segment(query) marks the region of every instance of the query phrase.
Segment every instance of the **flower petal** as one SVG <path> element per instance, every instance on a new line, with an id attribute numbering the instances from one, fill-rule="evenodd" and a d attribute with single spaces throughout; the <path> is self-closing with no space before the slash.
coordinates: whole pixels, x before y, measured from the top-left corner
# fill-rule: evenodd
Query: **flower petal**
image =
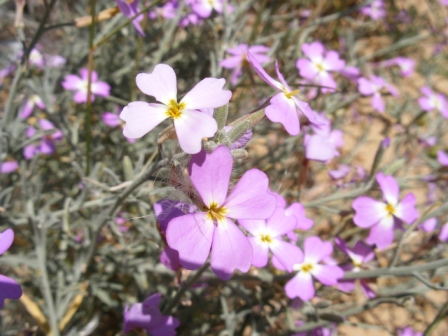
<path id="1" fill-rule="evenodd" d="M 283 208 L 276 207 L 273 213 L 266 221 L 266 227 L 268 227 L 270 232 L 276 237 L 281 236 L 291 231 L 296 227 L 297 221 L 294 216 L 288 216 Z"/>
<path id="2" fill-rule="evenodd" d="M 119 117 L 126 122 L 123 132 L 124 136 L 132 139 L 139 138 L 149 132 L 168 117 L 166 113 L 166 106 L 159 104 L 151 104 L 140 101 L 136 101 L 129 104 L 123 109 Z"/>
<path id="3" fill-rule="evenodd" d="M 1 233 L 0 234 L 0 255 L 4 253 L 5 251 L 9 249 L 9 248 L 12 244 L 14 239 L 14 233 L 12 229 L 7 229 Z"/>
<path id="4" fill-rule="evenodd" d="M 144 93 L 150 96 L 153 96 L 158 101 L 168 105 L 170 101 L 174 99 L 177 103 L 177 84 L 176 75 L 172 67 L 168 65 L 164 64 L 158 64 L 150 74 L 146 73 L 141 73 L 137 75 L 136 79 L 136 83 L 139 89 Z"/>
<path id="5" fill-rule="evenodd" d="M 281 91 L 283 91 L 283 85 L 279 82 L 273 79 L 262 67 L 255 57 L 249 52 L 247 52 L 248 59 L 251 64 L 256 72 L 263 80 L 271 86 Z"/>
<path id="6" fill-rule="evenodd" d="M 330 241 L 323 242 L 320 238 L 315 236 L 312 236 L 305 239 L 304 245 L 305 261 L 303 262 L 310 263 L 316 263 L 324 259 L 329 256 L 333 253 L 333 247 Z"/>
<path id="7" fill-rule="evenodd" d="M 188 154 L 195 154 L 200 152 L 202 147 L 202 139 L 214 136 L 217 130 L 217 125 L 215 119 L 202 112 L 191 110 L 184 110 L 181 116 L 174 120 L 174 124 L 181 149 Z"/>
<path id="8" fill-rule="evenodd" d="M 292 299 L 298 297 L 304 301 L 309 301 L 314 297 L 315 293 L 314 284 L 310 273 L 299 272 L 299 273 L 286 283 L 285 287 L 285 291 L 288 297 Z"/>
<path id="9" fill-rule="evenodd" d="M 279 239 L 276 239 L 274 243 L 270 244 L 269 248 L 277 259 L 288 272 L 292 272 L 294 264 L 297 264 L 303 262 L 304 256 L 302 251 L 297 246 Z"/>
<path id="10" fill-rule="evenodd" d="M 367 228 L 372 226 L 376 224 L 388 215 L 386 209 L 386 204 L 366 196 L 362 196 L 357 198 L 353 201 L 352 206 L 356 213 L 353 219 L 354 223 L 358 226 L 362 228 Z"/>
<path id="11" fill-rule="evenodd" d="M 209 254 L 212 243 L 215 226 L 213 222 L 208 220 L 205 213 L 197 213 L 178 217 L 171 220 L 166 231 L 166 237 L 168 245 L 173 249 L 179 251 L 179 259 L 182 266 L 187 269 L 192 270 L 198 269 L 200 267 L 205 263 Z"/>
<path id="12" fill-rule="evenodd" d="M 285 128 L 288 133 L 293 136 L 300 134 L 300 124 L 296 106 L 292 98 L 287 98 L 283 92 L 280 92 L 273 97 L 270 101 L 270 105 L 265 108 L 266 117 L 273 122 L 280 122 Z"/>
<path id="13" fill-rule="evenodd" d="M 226 280 L 230 278 L 235 269 L 239 269 L 242 272 L 247 272 L 251 266 L 252 256 L 252 246 L 249 240 L 243 233 L 230 219 L 226 218 L 226 220 L 218 223 L 215 229 L 213 237 L 213 242 L 211 256 L 211 267 L 215 274 L 223 280 Z"/>
<path id="14" fill-rule="evenodd" d="M 252 265 L 256 267 L 261 268 L 266 266 L 268 262 L 269 250 L 268 244 L 264 243 L 263 244 L 259 238 L 260 237 L 250 237 L 248 238 L 251 244 L 253 250 Z"/>
<path id="15" fill-rule="evenodd" d="M 222 90 L 225 83 L 225 79 L 221 78 L 220 79 L 214 78 L 205 78 L 195 85 L 195 87 L 187 93 L 181 101 L 181 102 L 186 104 L 186 109 L 196 109 L 215 108 L 220 107 L 228 103 L 231 99 L 232 95 L 231 91 L 227 90 Z"/>
<path id="16" fill-rule="evenodd" d="M 366 242 L 371 245 L 375 244 L 378 249 L 382 250 L 391 245 L 394 239 L 394 218 L 391 216 L 384 218 L 380 223 L 372 227 L 370 230 L 369 236 L 366 238 Z"/>
<path id="17" fill-rule="evenodd" d="M 387 203 L 388 203 L 394 206 L 397 205 L 399 196 L 399 187 L 397 182 L 394 178 L 393 176 L 386 176 L 381 172 L 380 172 L 376 175 L 376 179 L 383 193 L 383 196 Z"/>
<path id="18" fill-rule="evenodd" d="M 204 151 L 192 156 L 189 165 L 190 179 L 204 202 L 208 207 L 212 202 L 216 202 L 219 206 L 223 205 L 227 194 L 231 172 L 233 164 L 233 159 L 229 149 L 224 146 L 219 146 L 210 154 L 208 154 Z"/>
<path id="19" fill-rule="evenodd" d="M 344 272 L 340 267 L 333 265 L 327 265 L 315 264 L 317 265 L 313 265 L 313 269 L 311 271 L 312 275 L 316 277 L 322 284 L 329 286 L 336 285 L 338 281 L 338 279 L 340 279 L 344 276 Z"/>
<path id="20" fill-rule="evenodd" d="M 402 199 L 400 203 L 396 206 L 394 215 L 405 222 L 409 224 L 410 224 L 416 220 L 419 216 L 419 212 L 416 208 L 416 199 L 414 194 L 413 193 L 409 193 Z"/>
<path id="21" fill-rule="evenodd" d="M 268 178 L 265 173 L 257 169 L 250 169 L 243 175 L 227 198 L 225 204 L 224 204 L 228 211 L 227 216 L 236 219 L 265 219 L 271 216 L 276 206 L 276 197 L 269 193 L 268 186 L 269 183 Z"/>
<path id="22" fill-rule="evenodd" d="M 4 304 L 4 300 L 7 299 L 19 299 L 22 295 L 22 290 L 20 285 L 14 280 L 10 278 L 3 275 L 0 275 L 0 308 L 2 308 Z"/>

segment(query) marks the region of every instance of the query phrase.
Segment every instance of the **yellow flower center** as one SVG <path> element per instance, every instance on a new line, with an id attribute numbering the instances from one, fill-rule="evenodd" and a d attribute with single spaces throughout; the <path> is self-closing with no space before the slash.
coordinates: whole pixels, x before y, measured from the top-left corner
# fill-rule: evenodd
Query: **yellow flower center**
<path id="1" fill-rule="evenodd" d="M 300 92 L 300 90 L 295 90 L 291 92 L 289 92 L 289 91 L 285 89 L 284 92 L 285 96 L 289 99 L 290 99 L 294 96 Z"/>
<path id="2" fill-rule="evenodd" d="M 396 210 L 395 211 L 395 207 L 392 204 L 388 203 L 387 202 L 386 208 L 385 206 L 386 211 L 388 214 L 388 216 L 392 216 L 394 215 Z"/>
<path id="3" fill-rule="evenodd" d="M 216 202 L 212 202 L 208 208 L 206 206 L 204 210 L 207 211 L 207 218 L 213 221 L 215 221 L 219 222 L 224 220 L 225 218 L 225 214 L 229 211 L 224 207 L 220 207 Z"/>
<path id="4" fill-rule="evenodd" d="M 272 237 L 268 234 L 262 234 L 261 233 L 260 238 L 263 243 L 267 243 L 269 244 L 273 242 L 273 241 Z"/>
<path id="5" fill-rule="evenodd" d="M 185 108 L 185 103 L 177 103 L 176 100 L 172 99 L 173 100 L 170 100 L 168 104 L 168 109 L 165 111 L 169 118 L 176 119 L 180 117 L 181 117 L 183 109 Z"/>
<path id="6" fill-rule="evenodd" d="M 313 265 L 309 263 L 305 264 L 304 263 L 301 267 L 301 271 L 307 273 L 308 273 L 313 269 Z"/>
<path id="7" fill-rule="evenodd" d="M 318 63 L 317 62 L 316 66 L 319 72 L 325 71 L 325 69 L 323 65 L 324 64 Z"/>

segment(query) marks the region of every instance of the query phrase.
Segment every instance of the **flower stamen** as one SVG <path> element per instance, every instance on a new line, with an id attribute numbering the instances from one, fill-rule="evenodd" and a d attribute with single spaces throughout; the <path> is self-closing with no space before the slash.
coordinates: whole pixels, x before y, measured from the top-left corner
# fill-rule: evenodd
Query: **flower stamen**
<path id="1" fill-rule="evenodd" d="M 287 90 L 284 91 L 285 96 L 289 99 L 296 95 L 301 91 L 299 90 L 295 90 L 291 92 L 290 92 Z"/>
<path id="2" fill-rule="evenodd" d="M 212 202 L 209 207 L 204 207 L 207 212 L 207 218 L 213 221 L 219 222 L 224 221 L 225 217 L 225 214 L 229 211 L 224 207 L 220 207 L 216 202 Z"/>
<path id="3" fill-rule="evenodd" d="M 168 104 L 168 108 L 166 111 L 167 116 L 173 119 L 177 119 L 180 117 L 181 117 L 183 109 L 185 108 L 185 103 L 181 102 L 182 103 L 177 103 L 177 101 L 173 99 L 171 99 Z"/>

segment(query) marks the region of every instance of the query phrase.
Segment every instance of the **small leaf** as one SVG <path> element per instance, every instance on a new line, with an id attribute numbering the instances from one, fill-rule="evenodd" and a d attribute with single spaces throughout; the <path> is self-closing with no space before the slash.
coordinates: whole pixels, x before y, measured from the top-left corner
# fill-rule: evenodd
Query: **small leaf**
<path id="1" fill-rule="evenodd" d="M 213 117 L 214 117 L 216 121 L 218 126 L 218 130 L 221 130 L 225 125 L 227 120 L 228 114 L 228 104 L 225 105 L 218 108 L 214 109 L 214 112 Z"/>
<path id="2" fill-rule="evenodd" d="M 242 123 L 238 124 L 231 129 L 227 134 L 228 138 L 229 138 L 231 143 L 237 142 L 236 141 L 240 138 L 241 138 L 246 131 L 250 128 L 250 121 L 243 121 Z"/>

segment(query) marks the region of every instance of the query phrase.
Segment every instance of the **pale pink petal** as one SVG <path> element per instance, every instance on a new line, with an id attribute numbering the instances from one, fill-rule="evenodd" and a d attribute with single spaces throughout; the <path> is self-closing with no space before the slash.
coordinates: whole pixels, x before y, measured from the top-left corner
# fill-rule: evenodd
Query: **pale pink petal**
<path id="1" fill-rule="evenodd" d="M 366 242 L 371 245 L 376 244 L 377 248 L 381 250 L 391 245 L 394 239 L 394 218 L 391 216 L 385 218 L 378 224 L 372 227 L 370 230 L 369 236 L 366 238 Z"/>
<path id="2" fill-rule="evenodd" d="M 399 186 L 397 182 L 393 176 L 386 176 L 381 172 L 380 172 L 376 175 L 376 179 L 381 189 L 383 194 L 383 198 L 384 198 L 386 202 L 392 205 L 396 205 L 398 203 L 399 193 Z"/>
<path id="3" fill-rule="evenodd" d="M 91 90 L 91 92 L 97 95 L 104 97 L 108 97 L 110 94 L 110 86 L 109 84 L 105 82 L 100 81 L 98 82 L 92 83 Z"/>
<path id="4" fill-rule="evenodd" d="M 318 70 L 317 69 L 310 60 L 302 58 L 298 59 L 296 63 L 296 67 L 299 71 L 300 76 L 304 78 L 311 79 L 315 78 L 318 74 Z"/>
<path id="5" fill-rule="evenodd" d="M 375 90 L 375 87 L 372 82 L 365 78 L 362 77 L 357 80 L 358 85 L 358 89 L 361 94 L 366 95 L 370 95 L 374 94 Z"/>
<path id="6" fill-rule="evenodd" d="M 16 162 L 18 161 L 8 161 L 6 162 L 2 162 L 1 166 L 0 167 L 0 173 L 3 174 L 8 174 L 13 172 L 17 170 L 19 166 L 20 165 Z"/>
<path id="7" fill-rule="evenodd" d="M 87 68 L 84 68 L 80 69 L 81 78 L 85 81 L 88 81 L 88 77 L 89 71 Z M 91 82 L 93 83 L 97 81 L 98 79 L 98 75 L 96 71 L 92 71 L 91 74 Z"/>
<path id="8" fill-rule="evenodd" d="M 294 136 L 300 134 L 300 124 L 298 115 L 296 107 L 293 99 L 287 98 L 283 92 L 282 92 L 275 95 L 270 101 L 270 105 L 266 107 L 265 111 L 267 118 L 273 122 L 280 122 L 285 128 L 290 135 Z"/>
<path id="9" fill-rule="evenodd" d="M 355 288 L 355 280 L 339 280 L 337 286 L 338 289 L 346 293 L 352 292 Z"/>
<path id="10" fill-rule="evenodd" d="M 419 212 L 416 208 L 416 199 L 414 193 L 410 193 L 405 196 L 395 208 L 395 212 L 394 215 L 405 222 L 409 224 L 413 223 L 419 216 Z"/>
<path id="11" fill-rule="evenodd" d="M 219 62 L 219 64 L 220 66 L 225 68 L 230 69 L 236 68 L 241 66 L 242 60 L 241 56 L 234 56 L 225 59 Z"/>
<path id="12" fill-rule="evenodd" d="M 426 220 L 419 225 L 419 228 L 428 233 L 433 232 L 436 228 L 438 223 L 437 218 L 433 217 Z"/>
<path id="13" fill-rule="evenodd" d="M 310 263 L 316 263 L 324 259 L 329 256 L 333 253 L 333 247 L 330 241 L 323 242 L 320 238 L 315 236 L 307 237 L 304 243 L 305 262 Z"/>
<path id="14" fill-rule="evenodd" d="M 273 254 L 288 272 L 293 272 L 293 265 L 303 262 L 303 253 L 300 248 L 293 244 L 281 240 L 277 238 L 274 243 L 270 244 L 269 247 Z"/>
<path id="15" fill-rule="evenodd" d="M 421 108 L 425 111 L 431 111 L 434 107 L 432 102 L 429 97 L 423 96 L 418 99 L 418 102 Z"/>
<path id="16" fill-rule="evenodd" d="M 103 121 L 107 126 L 114 127 L 119 126 L 121 123 L 119 116 L 117 114 L 109 112 L 106 112 L 100 115 Z"/>
<path id="17" fill-rule="evenodd" d="M 179 258 L 179 253 L 175 250 L 167 246 L 162 252 L 160 256 L 160 261 L 164 266 L 173 271 L 177 271 L 181 266 Z"/>
<path id="18" fill-rule="evenodd" d="M 243 219 L 238 220 L 238 222 L 241 226 L 251 234 L 254 236 L 256 236 L 259 234 L 260 230 L 266 227 L 266 220 L 264 219 L 250 220 Z"/>
<path id="19" fill-rule="evenodd" d="M 283 91 L 283 85 L 279 82 L 275 80 L 269 75 L 267 73 L 262 67 L 255 57 L 249 52 L 247 52 L 248 59 L 254 69 L 261 78 L 267 83 L 273 87 L 281 91 Z"/>
<path id="20" fill-rule="evenodd" d="M 273 213 L 266 221 L 266 226 L 275 238 L 284 235 L 292 230 L 296 227 L 297 219 L 293 216 L 288 216 L 283 208 L 276 207 Z"/>
<path id="21" fill-rule="evenodd" d="M 354 223 L 358 226 L 362 228 L 367 228 L 372 226 L 376 224 L 382 220 L 388 214 L 386 210 L 386 204 L 366 196 L 362 196 L 357 198 L 353 201 L 352 206 L 356 213 L 353 219 Z"/>
<path id="22" fill-rule="evenodd" d="M 305 154 L 307 159 L 321 161 L 325 162 L 334 158 L 338 153 L 334 145 L 330 140 L 332 140 L 327 136 L 323 136 L 317 134 L 308 136 L 307 135 L 305 145 Z"/>
<path id="23" fill-rule="evenodd" d="M 340 59 L 339 55 L 337 52 L 333 51 L 328 51 L 326 54 L 325 59 L 325 63 L 327 67 L 327 70 L 332 71 L 341 71 L 345 66 L 345 61 Z"/>
<path id="24" fill-rule="evenodd" d="M 78 90 L 78 89 L 83 81 L 79 76 L 70 74 L 68 75 L 66 75 L 63 82 L 62 83 L 63 88 L 66 90 Z"/>
<path id="25" fill-rule="evenodd" d="M 207 154 L 204 150 L 192 156 L 189 165 L 189 171 L 191 180 L 206 206 L 208 206 L 213 202 L 221 206 L 226 199 L 233 162 L 233 159 L 229 149 L 224 146 L 218 146 L 211 154 Z"/>
<path id="26" fill-rule="evenodd" d="M 437 152 L 437 159 L 439 163 L 443 166 L 448 166 L 448 155 L 443 151 L 441 150 Z"/>
<path id="27" fill-rule="evenodd" d="M 271 262 L 274 268 L 275 268 L 282 271 L 286 271 L 286 269 L 275 256 L 272 256 L 271 258 Z M 298 263 L 300 263 L 299 261 Z"/>
<path id="28" fill-rule="evenodd" d="M 226 221 L 218 222 L 213 235 L 213 243 L 211 255 L 211 267 L 215 274 L 223 280 L 228 280 L 236 268 L 242 272 L 247 272 L 251 266 L 252 256 L 252 246 L 247 237 L 243 233 L 230 219 L 226 218 Z"/>
<path id="29" fill-rule="evenodd" d="M 232 95 L 231 91 L 227 90 L 222 90 L 225 83 L 225 79 L 209 78 L 205 78 L 195 85 L 195 87 L 187 93 L 181 101 L 181 102 L 186 104 L 186 109 L 195 109 L 216 108 L 222 106 L 226 104 L 230 101 Z"/>
<path id="30" fill-rule="evenodd" d="M 197 269 L 205 263 L 209 254 L 213 238 L 213 233 L 215 229 L 215 225 L 212 221 L 208 220 L 205 213 L 198 213 L 194 214 L 189 214 L 172 219 L 168 225 L 166 233 L 167 244 L 173 249 L 179 251 L 179 259 L 182 266 L 187 269 L 192 270 Z"/>
<path id="31" fill-rule="evenodd" d="M 181 149 L 188 154 L 194 154 L 199 153 L 202 148 L 202 139 L 214 136 L 217 130 L 217 125 L 215 119 L 202 112 L 191 110 L 184 110 L 179 118 L 174 119 L 174 124 Z"/>
<path id="32" fill-rule="evenodd" d="M 448 242 L 448 223 L 447 223 L 442 226 L 438 236 L 439 240 L 446 242 Z"/>
<path id="33" fill-rule="evenodd" d="M 88 102 L 87 101 L 87 91 L 78 91 L 74 94 L 73 98 L 75 102 L 79 104 Z M 95 95 L 91 94 L 91 100 L 93 103 L 94 99 L 94 96 Z"/>
<path id="34" fill-rule="evenodd" d="M 266 266 L 268 262 L 269 250 L 268 244 L 262 243 L 260 241 L 259 237 L 250 237 L 248 238 L 251 244 L 253 250 L 252 265 L 256 267 L 261 268 Z"/>
<path id="35" fill-rule="evenodd" d="M 265 219 L 271 216 L 276 206 L 276 197 L 269 193 L 268 188 L 269 180 L 265 173 L 257 169 L 250 169 L 242 176 L 228 197 L 224 205 L 228 211 L 228 217 L 236 219 Z"/>
<path id="36" fill-rule="evenodd" d="M 293 216 L 295 217 L 297 221 L 296 228 L 298 229 L 305 230 L 309 230 L 313 225 L 313 220 L 310 219 L 306 217 L 306 214 L 305 209 L 302 204 L 295 202 L 296 203 L 292 203 L 285 211 L 285 214 L 289 216 Z"/>
<path id="37" fill-rule="evenodd" d="M 317 118 L 315 113 L 310 107 L 308 103 L 302 101 L 295 97 L 292 97 L 293 100 L 296 105 L 302 113 L 311 123 L 319 125 L 320 124 L 321 124 L 319 120 Z"/>
<path id="38" fill-rule="evenodd" d="M 5 251 L 9 249 L 12 244 L 14 240 L 14 233 L 12 229 L 7 229 L 1 233 L 0 234 L 0 255 L 4 253 Z"/>
<path id="39" fill-rule="evenodd" d="M 336 285 L 338 281 L 338 279 L 340 279 L 344 276 L 344 272 L 340 267 L 333 265 L 327 265 L 315 264 L 312 269 L 311 271 L 312 275 L 316 277 L 322 284 L 329 286 Z"/>
<path id="40" fill-rule="evenodd" d="M 120 118 L 126 122 L 123 132 L 124 136 L 133 139 L 141 137 L 150 131 L 168 117 L 166 113 L 166 106 L 159 104 L 151 104 L 139 101 L 129 103 L 120 114 Z"/>
<path id="41" fill-rule="evenodd" d="M 177 84 L 176 75 L 173 69 L 169 65 L 163 64 L 158 64 L 150 74 L 146 73 L 141 73 L 137 75 L 136 79 L 136 83 L 139 89 L 144 93 L 150 96 L 153 96 L 158 101 L 168 105 L 171 99 L 177 101 Z"/>
<path id="42" fill-rule="evenodd" d="M 29 117 L 32 113 L 33 112 L 34 104 L 32 100 L 30 99 L 26 99 L 26 102 L 23 104 L 20 112 L 19 115 L 21 119 L 25 119 Z"/>
<path id="43" fill-rule="evenodd" d="M 320 42 L 316 41 L 314 42 L 309 44 L 305 43 L 302 45 L 302 52 L 309 58 L 313 60 L 316 59 L 322 59 L 325 48 L 323 44 Z"/>
<path id="44" fill-rule="evenodd" d="M 372 97 L 372 107 L 378 111 L 380 112 L 384 112 L 385 110 L 385 106 L 384 101 L 379 93 L 374 93 Z"/>
<path id="45" fill-rule="evenodd" d="M 304 301 L 309 301 L 314 297 L 315 293 L 314 285 L 312 277 L 310 273 L 300 272 L 294 276 L 291 280 L 286 283 L 285 287 L 285 291 L 288 297 L 292 299 L 298 297 Z"/>

